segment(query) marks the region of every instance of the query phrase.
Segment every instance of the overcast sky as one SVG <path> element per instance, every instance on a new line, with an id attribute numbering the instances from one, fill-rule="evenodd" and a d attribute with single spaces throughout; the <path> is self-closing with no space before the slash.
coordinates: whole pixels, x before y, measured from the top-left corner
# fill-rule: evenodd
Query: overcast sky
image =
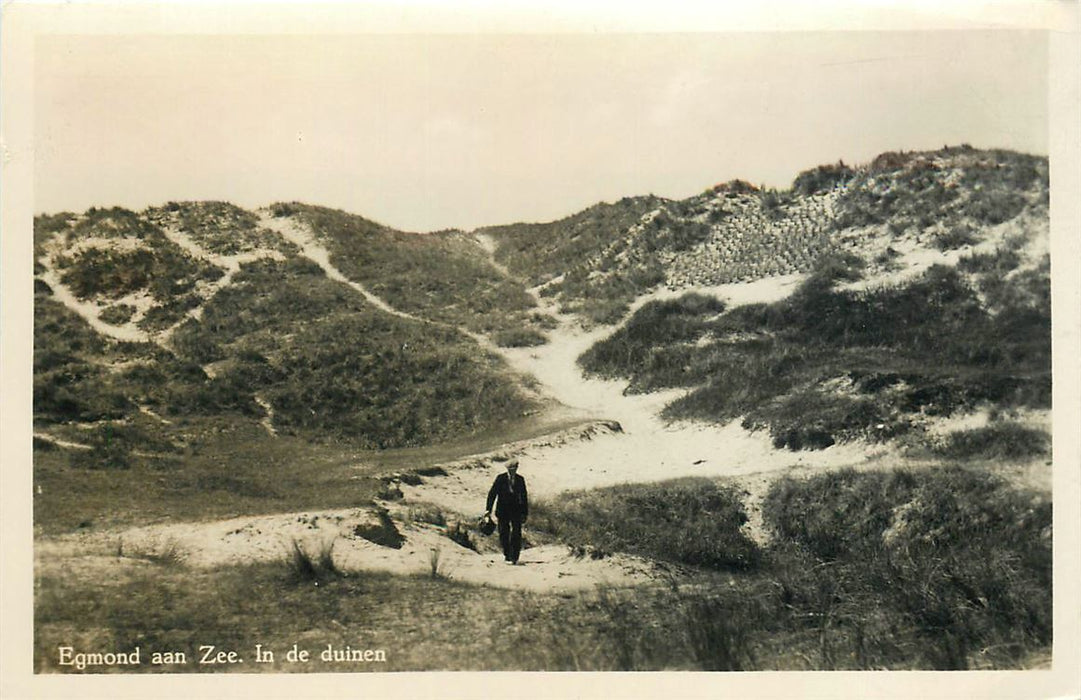
<path id="1" fill-rule="evenodd" d="M 418 231 L 561 218 L 598 201 L 651 193 L 681 199 L 733 178 L 785 188 L 798 172 L 825 162 L 863 163 L 882 151 L 938 148 L 961 143 L 1047 154 L 1048 60 L 1045 32 L 886 32 L 617 35 L 195 36 L 55 36 L 39 38 L 35 56 L 35 211 L 52 212 L 118 204 L 136 209 L 170 200 L 218 199 L 249 207 L 294 200 L 343 208 L 400 229 Z"/>

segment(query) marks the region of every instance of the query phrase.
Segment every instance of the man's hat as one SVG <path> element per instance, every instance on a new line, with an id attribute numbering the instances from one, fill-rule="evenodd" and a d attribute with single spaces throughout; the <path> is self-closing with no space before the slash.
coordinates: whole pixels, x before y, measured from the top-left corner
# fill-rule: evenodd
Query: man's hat
<path id="1" fill-rule="evenodd" d="M 519 462 L 517 458 L 512 458 L 507 462 L 506 467 L 509 468 L 514 467 L 518 467 L 519 463 Z"/>

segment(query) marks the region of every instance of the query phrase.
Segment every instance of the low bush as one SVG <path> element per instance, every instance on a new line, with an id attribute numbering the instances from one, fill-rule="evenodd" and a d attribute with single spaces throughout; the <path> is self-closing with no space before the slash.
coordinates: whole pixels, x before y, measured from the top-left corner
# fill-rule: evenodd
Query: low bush
<path id="1" fill-rule="evenodd" d="M 135 307 L 128 304 L 114 304 L 104 309 L 99 316 L 100 320 L 111 325 L 121 325 L 126 323 L 131 320 L 136 311 Z"/>
<path id="2" fill-rule="evenodd" d="M 958 460 L 992 459 L 1003 460 L 1012 460 L 1025 459 L 1047 455 L 1050 448 L 1050 437 L 1045 431 L 1010 422 L 999 422 L 984 427 L 953 432 L 947 435 L 944 440 L 932 446 L 934 453 L 941 457 Z"/>
<path id="3" fill-rule="evenodd" d="M 803 196 L 807 196 L 826 192 L 846 183 L 854 177 L 855 171 L 840 161 L 835 165 L 823 165 L 800 173 L 795 179 L 792 186 L 793 191 Z"/>
<path id="4" fill-rule="evenodd" d="M 972 253 L 961 258 L 958 262 L 958 268 L 963 271 L 973 273 L 985 273 L 1003 276 L 1016 269 L 1021 261 L 1020 254 L 1011 247 L 1000 247 L 993 252 L 979 253 Z"/>
<path id="5" fill-rule="evenodd" d="M 570 545 L 579 545 L 611 552 L 624 552 L 689 565 L 717 569 L 744 569 L 754 566 L 759 556 L 758 547 L 740 530 L 747 518 L 736 491 L 703 479 L 685 479 L 657 484 L 627 485 L 561 496 L 558 502 L 540 502 L 531 511 L 531 522 Z"/>
<path id="6" fill-rule="evenodd" d="M 895 437 L 909 429 L 909 424 L 887 401 L 878 396 L 853 396 L 819 387 L 796 391 L 752 409 L 744 416 L 743 427 L 750 429 L 768 428 L 775 448 L 787 448 L 794 451 L 805 449 L 823 449 L 836 443 L 857 439 L 880 441 Z"/>
<path id="7" fill-rule="evenodd" d="M 944 251 L 949 250 L 953 250 L 972 245 L 978 242 L 975 232 L 972 227 L 967 225 L 954 227 L 936 237 L 933 244 L 937 248 Z"/>
<path id="8" fill-rule="evenodd" d="M 542 332 L 529 328 L 510 329 L 494 333 L 492 340 L 500 347 L 532 347 L 542 345 L 547 342 L 547 338 Z"/>
<path id="9" fill-rule="evenodd" d="M 942 467 L 916 472 L 908 471 L 860 473 L 849 470 L 816 476 L 806 480 L 784 479 L 773 485 L 763 504 L 763 516 L 779 541 L 795 549 L 771 548 L 773 567 L 801 550 L 827 567 L 835 601 L 876 600 L 875 607 L 894 625 L 893 644 L 910 636 L 910 654 L 930 668 L 966 668 L 975 663 L 1017 663 L 1028 651 L 1051 642 L 1051 505 L 1046 499 L 1014 489 L 988 473 L 956 467 Z M 794 585 L 795 595 L 810 588 L 806 583 Z"/>
<path id="10" fill-rule="evenodd" d="M 98 444 L 88 450 L 77 450 L 71 454 L 71 466 L 81 469 L 127 470 L 131 468 L 134 461 L 128 447 L 114 443 Z"/>

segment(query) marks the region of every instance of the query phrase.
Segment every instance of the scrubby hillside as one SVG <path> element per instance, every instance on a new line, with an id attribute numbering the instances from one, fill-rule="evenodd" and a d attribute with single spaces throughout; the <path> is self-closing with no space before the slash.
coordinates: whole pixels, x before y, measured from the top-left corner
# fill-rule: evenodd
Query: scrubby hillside
<path id="1" fill-rule="evenodd" d="M 425 234 L 403 233 L 345 212 L 295 203 L 275 205 L 272 210 L 275 217 L 293 217 L 310 227 L 319 241 L 330 251 L 331 261 L 350 279 L 361 283 L 392 306 L 407 313 L 492 336 L 499 345 L 532 345 L 544 343 L 544 330 L 553 326 L 554 320 L 536 310 L 536 303 L 519 281 L 507 277 L 496 268 L 474 238 L 456 230 Z"/>
<path id="2" fill-rule="evenodd" d="M 130 465 L 133 452 L 178 449 L 185 441 L 184 420 L 231 416 L 264 423 L 269 434 L 289 434 L 310 439 L 337 439 L 361 447 L 393 447 L 432 444 L 493 428 L 535 408 L 535 401 L 498 358 L 450 321 L 497 332 L 501 326 L 482 324 L 478 304 L 506 310 L 507 327 L 529 316 L 532 299 L 517 285 L 447 236 L 409 236 L 385 230 L 382 241 L 357 250 L 375 249 L 373 255 L 341 255 L 345 267 L 418 315 L 386 313 L 349 284 L 331 278 L 293 243 L 263 224 L 260 215 L 223 203 L 172 203 L 139 213 L 118 209 L 94 209 L 81 216 L 65 214 L 36 219 L 35 382 L 35 430 L 43 443 L 78 445 L 72 460 L 101 467 Z M 436 262 L 457 256 L 485 275 L 461 266 L 438 274 Z M 403 269 L 415 272 L 399 283 L 417 282 L 417 289 L 390 288 L 390 281 Z M 150 431 L 166 437 L 148 440 Z"/>
<path id="3" fill-rule="evenodd" d="M 921 154 L 886 154 L 862 169 L 821 169 L 801 175 L 791 191 L 778 194 L 781 223 L 827 196 L 831 213 L 813 225 L 820 232 L 816 248 L 798 233 L 784 239 L 804 242 L 805 264 L 814 270 L 793 295 L 779 302 L 726 309 L 722 302 L 695 294 L 642 306 L 622 328 L 580 358 L 587 372 L 631 379 L 630 391 L 650 391 L 665 387 L 687 387 L 692 391 L 666 408 L 668 417 L 725 421 L 742 416 L 747 428 L 768 428 L 777 447 L 825 447 L 839 440 L 892 438 L 923 426 L 927 417 L 986 410 L 1000 416 L 1017 409 L 1049 409 L 1051 380 L 1050 299 L 1046 160 L 1004 152 L 984 152 L 961 148 Z M 766 245 L 756 257 L 756 275 L 802 269 L 785 261 L 792 248 Z M 694 264 L 719 271 L 720 277 L 698 276 L 693 281 L 707 284 L 727 280 L 734 267 L 708 255 Z M 990 442 L 1011 442 L 1027 431 L 1006 420 Z M 1038 436 L 1022 441 L 1029 453 L 1043 453 L 1048 441 Z M 769 240 L 771 227 L 756 225 L 756 245 Z M 697 248 L 705 252 L 718 238 L 714 235 Z M 759 196 L 743 187 L 735 199 Z M 767 202 L 762 196 L 753 210 L 760 215 Z M 657 257 L 677 255 L 668 246 Z"/>
<path id="4" fill-rule="evenodd" d="M 478 233 L 489 236 L 497 241 L 496 259 L 515 273 L 529 280 L 532 285 L 544 284 L 562 276 L 575 262 L 596 257 L 616 239 L 624 235 L 648 213 L 667 200 L 653 196 L 623 198 L 614 204 L 600 203 L 578 213 L 550 223 L 513 224 L 480 229 Z"/>
<path id="5" fill-rule="evenodd" d="M 843 439 L 892 437 L 910 430 L 916 416 L 982 408 L 1046 408 L 1050 381 L 1047 159 L 961 147 L 926 153 L 886 153 L 865 166 L 825 165 L 801 173 L 787 191 L 766 190 L 735 180 L 680 202 L 644 196 L 599 205 L 550 224 L 514 224 L 475 232 L 404 233 L 345 212 L 295 203 L 253 213 L 223 202 L 172 203 L 138 213 L 115 208 L 39 217 L 35 222 L 37 423 L 40 434 L 72 441 L 72 423 L 127 420 L 149 411 L 174 415 L 233 413 L 261 421 L 272 431 L 349 440 L 372 447 L 427 444 L 484 429 L 532 407 L 489 347 L 541 344 L 556 323 L 525 289 L 534 286 L 586 323 L 618 321 L 635 299 L 659 286 L 679 290 L 817 271 L 793 297 L 774 304 L 726 311 L 722 303 L 695 297 L 645 306 L 625 326 L 581 359 L 587 372 L 631 380 L 631 392 L 683 386 L 693 391 L 667 409 L 669 417 L 725 420 L 744 415 L 748 427 L 768 427 L 779 446 L 822 446 Z M 495 241 L 494 261 L 481 243 Z"/>
<path id="6" fill-rule="evenodd" d="M 612 323 L 623 317 L 633 299 L 659 286 L 682 288 L 751 281 L 791 273 L 808 273 L 826 259 L 848 251 L 864 258 L 873 272 L 887 271 L 919 260 L 928 251 L 954 251 L 1002 234 L 995 228 L 1022 219 L 1024 227 L 1046 226 L 1048 194 L 1048 159 L 1003 151 L 983 151 L 964 146 L 932 152 L 885 153 L 866 165 L 853 168 L 841 163 L 802 172 L 787 191 L 759 188 L 736 179 L 684 200 L 636 199 L 590 210 L 553 224 L 505 226 L 492 231 L 501 245 L 497 255 L 511 260 L 522 251 L 543 261 L 523 270 L 537 283 L 556 277 L 543 293 L 556 298 L 565 310 L 581 314 L 587 323 Z"/>

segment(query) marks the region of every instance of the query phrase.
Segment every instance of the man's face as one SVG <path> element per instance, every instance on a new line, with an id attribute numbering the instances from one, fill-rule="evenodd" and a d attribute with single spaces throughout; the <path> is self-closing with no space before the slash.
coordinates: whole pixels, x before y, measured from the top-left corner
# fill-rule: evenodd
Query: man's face
<path id="1" fill-rule="evenodd" d="M 511 476 L 513 477 L 516 473 L 518 469 L 518 465 L 508 465 L 507 468 L 507 473 Z"/>

